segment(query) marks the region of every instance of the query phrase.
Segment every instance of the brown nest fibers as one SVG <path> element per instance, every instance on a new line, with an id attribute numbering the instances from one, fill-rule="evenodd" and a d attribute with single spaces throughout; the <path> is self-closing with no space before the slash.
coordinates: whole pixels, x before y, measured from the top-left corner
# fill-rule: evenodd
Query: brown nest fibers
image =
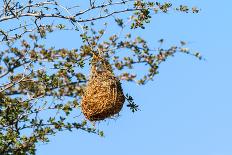
<path id="1" fill-rule="evenodd" d="M 113 72 L 111 66 L 108 61 L 101 57 L 94 56 L 91 65 L 91 71 L 89 80 L 83 96 L 82 97 L 81 108 L 82 106 L 82 111 L 86 118 L 91 121 L 99 121 L 114 116 L 114 115 L 119 113 L 122 108 L 125 101 L 125 96 L 124 96 L 120 81 L 119 79 L 115 77 Z"/>

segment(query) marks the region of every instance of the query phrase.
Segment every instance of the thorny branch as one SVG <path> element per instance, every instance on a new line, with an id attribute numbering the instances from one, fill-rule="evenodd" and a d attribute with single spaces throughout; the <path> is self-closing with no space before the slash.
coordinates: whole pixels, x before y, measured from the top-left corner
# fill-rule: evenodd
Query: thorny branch
<path id="1" fill-rule="evenodd" d="M 83 30 L 81 23 L 91 22 L 109 17 L 110 17 L 116 14 L 120 14 L 128 12 L 143 11 L 157 12 L 159 10 L 162 12 L 166 13 L 169 8 L 171 7 L 170 3 L 161 4 L 156 1 L 156 5 L 151 5 L 136 7 L 134 3 L 142 3 L 142 1 L 126 0 L 122 0 L 114 1 L 108 0 L 101 2 L 94 0 L 89 0 L 89 5 L 85 8 L 80 8 L 78 4 L 73 6 L 66 7 L 62 4 L 57 1 L 53 0 L 48 0 L 37 2 L 30 0 L 25 1 L 21 2 L 19 1 L 3 0 L 2 10 L 0 10 L 0 23 L 7 23 L 11 21 L 17 22 L 16 23 L 21 26 L 14 29 L 9 29 L 0 27 L 0 40 L 4 41 L 15 40 L 22 38 L 24 34 L 35 31 L 36 26 L 42 27 L 46 26 L 43 21 L 47 18 L 57 19 L 56 18 L 68 20 L 78 26 L 75 28 Z M 179 10 L 184 12 L 188 12 L 190 10 L 184 6 L 180 6 Z M 192 12 L 198 12 L 197 8 L 192 8 Z M 97 11 L 101 13 L 103 9 L 103 13 L 99 14 L 96 14 Z M 24 22 L 28 22 L 27 24 L 23 25 Z M 42 30 L 38 30 L 39 33 Z"/>
<path id="2" fill-rule="evenodd" d="M 105 2 L 101 4 L 96 5 L 95 1 L 90 1 L 89 8 L 85 9 L 81 8 L 83 10 L 78 10 L 79 8 L 76 9 L 74 13 L 73 9 L 75 8 L 72 8 L 72 14 L 68 11 L 71 9 L 60 4 L 56 1 L 47 1 L 39 2 L 35 3 L 31 0 L 26 3 L 16 2 L 9 0 L 4 0 L 4 5 L 1 7 L 3 8 L 0 12 L 0 24 L 6 22 L 8 22 L 12 20 L 16 20 L 16 22 L 19 22 L 28 21 L 27 19 L 23 19 L 23 17 L 28 18 L 26 17 L 33 19 L 31 22 L 26 25 L 22 25 L 19 27 L 13 29 L 7 30 L 4 29 L 0 27 L 0 37 L 2 36 L 1 40 L 4 41 L 12 40 L 17 39 L 22 37 L 22 35 L 28 32 L 31 32 L 35 30 L 34 26 L 36 26 L 36 22 L 38 18 L 41 22 L 41 20 L 47 18 L 57 18 L 69 20 L 78 24 L 80 22 L 87 22 L 96 20 L 108 17 L 114 14 L 130 11 L 134 11 L 136 9 L 129 9 L 118 11 L 113 11 L 110 13 L 103 15 L 99 16 L 93 15 L 95 14 L 89 15 L 90 16 L 86 19 L 82 19 L 85 14 L 91 11 L 93 12 L 97 9 L 102 9 L 102 8 L 106 9 L 111 6 L 125 4 L 129 2 L 132 2 L 132 0 L 123 1 L 108 3 Z M 23 33 L 19 34 L 19 29 L 24 31 Z M 38 25 L 42 26 L 45 25 L 41 23 Z M 14 34 L 13 36 L 9 34 Z M 15 30 L 17 29 L 18 31 Z"/>

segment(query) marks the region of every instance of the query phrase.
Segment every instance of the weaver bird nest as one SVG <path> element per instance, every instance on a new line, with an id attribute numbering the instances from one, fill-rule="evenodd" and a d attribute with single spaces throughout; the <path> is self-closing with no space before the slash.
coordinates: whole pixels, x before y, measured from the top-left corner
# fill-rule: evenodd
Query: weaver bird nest
<path id="1" fill-rule="evenodd" d="M 124 96 L 120 81 L 119 79 L 115 77 L 113 72 L 111 66 L 108 61 L 101 57 L 98 57 L 94 56 L 92 62 L 90 77 L 84 94 L 82 97 L 81 108 L 82 106 L 82 111 L 86 118 L 91 121 L 98 121 L 103 120 L 112 116 L 119 113 L 122 108 L 125 101 L 125 96 Z"/>

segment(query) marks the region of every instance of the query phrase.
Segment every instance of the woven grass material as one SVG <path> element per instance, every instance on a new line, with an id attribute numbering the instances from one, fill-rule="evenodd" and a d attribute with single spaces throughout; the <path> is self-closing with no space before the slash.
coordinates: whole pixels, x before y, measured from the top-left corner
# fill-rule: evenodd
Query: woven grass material
<path id="1" fill-rule="evenodd" d="M 119 79 L 115 77 L 113 72 L 111 66 L 108 61 L 101 57 L 98 57 L 94 56 L 92 62 L 90 77 L 84 94 L 82 97 L 81 108 L 82 106 L 82 111 L 86 118 L 91 121 L 99 121 L 114 116 L 114 115 L 119 113 L 122 108 L 125 101 L 125 96 L 124 96 L 120 81 Z"/>

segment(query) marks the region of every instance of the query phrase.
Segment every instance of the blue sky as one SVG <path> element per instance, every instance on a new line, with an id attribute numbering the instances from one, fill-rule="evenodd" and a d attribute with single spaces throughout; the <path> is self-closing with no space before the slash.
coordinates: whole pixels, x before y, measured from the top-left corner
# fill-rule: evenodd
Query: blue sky
<path id="1" fill-rule="evenodd" d="M 66 154 L 71 155 L 83 154 L 110 155 L 128 154 L 139 155 L 143 154 L 160 155 L 232 155 L 232 111 L 232 69 L 231 71 L 232 63 L 232 12 L 231 8 L 232 4 L 232 0 L 210 1 L 206 1 L 189 0 L 188 2 L 181 0 L 174 2 L 177 4 L 184 4 L 197 6 L 202 9 L 201 14 L 187 14 L 171 13 L 154 16 L 153 20 L 146 30 L 142 31 L 141 34 L 150 40 L 157 40 L 161 38 L 165 38 L 169 44 L 174 44 L 182 40 L 189 42 L 188 46 L 192 49 L 200 51 L 207 61 L 199 61 L 190 56 L 182 54 L 170 59 L 160 67 L 160 74 L 151 82 L 144 86 L 140 86 L 130 83 L 123 83 L 124 92 L 129 92 L 140 106 L 141 111 L 135 113 L 131 113 L 128 108 L 124 107 L 120 117 L 116 121 L 112 120 L 101 123 L 97 126 L 105 132 L 105 137 L 101 138 L 96 135 L 89 134 L 81 131 L 67 132 L 63 132 L 52 138 L 50 144 L 39 144 L 37 154 L 40 155 L 49 155 L 53 154 L 60 155 Z M 70 40 L 55 36 L 48 38 L 52 44 L 53 37 L 56 38 L 56 42 L 72 48 L 75 43 L 75 37 L 69 32 L 65 34 L 71 36 Z"/>

